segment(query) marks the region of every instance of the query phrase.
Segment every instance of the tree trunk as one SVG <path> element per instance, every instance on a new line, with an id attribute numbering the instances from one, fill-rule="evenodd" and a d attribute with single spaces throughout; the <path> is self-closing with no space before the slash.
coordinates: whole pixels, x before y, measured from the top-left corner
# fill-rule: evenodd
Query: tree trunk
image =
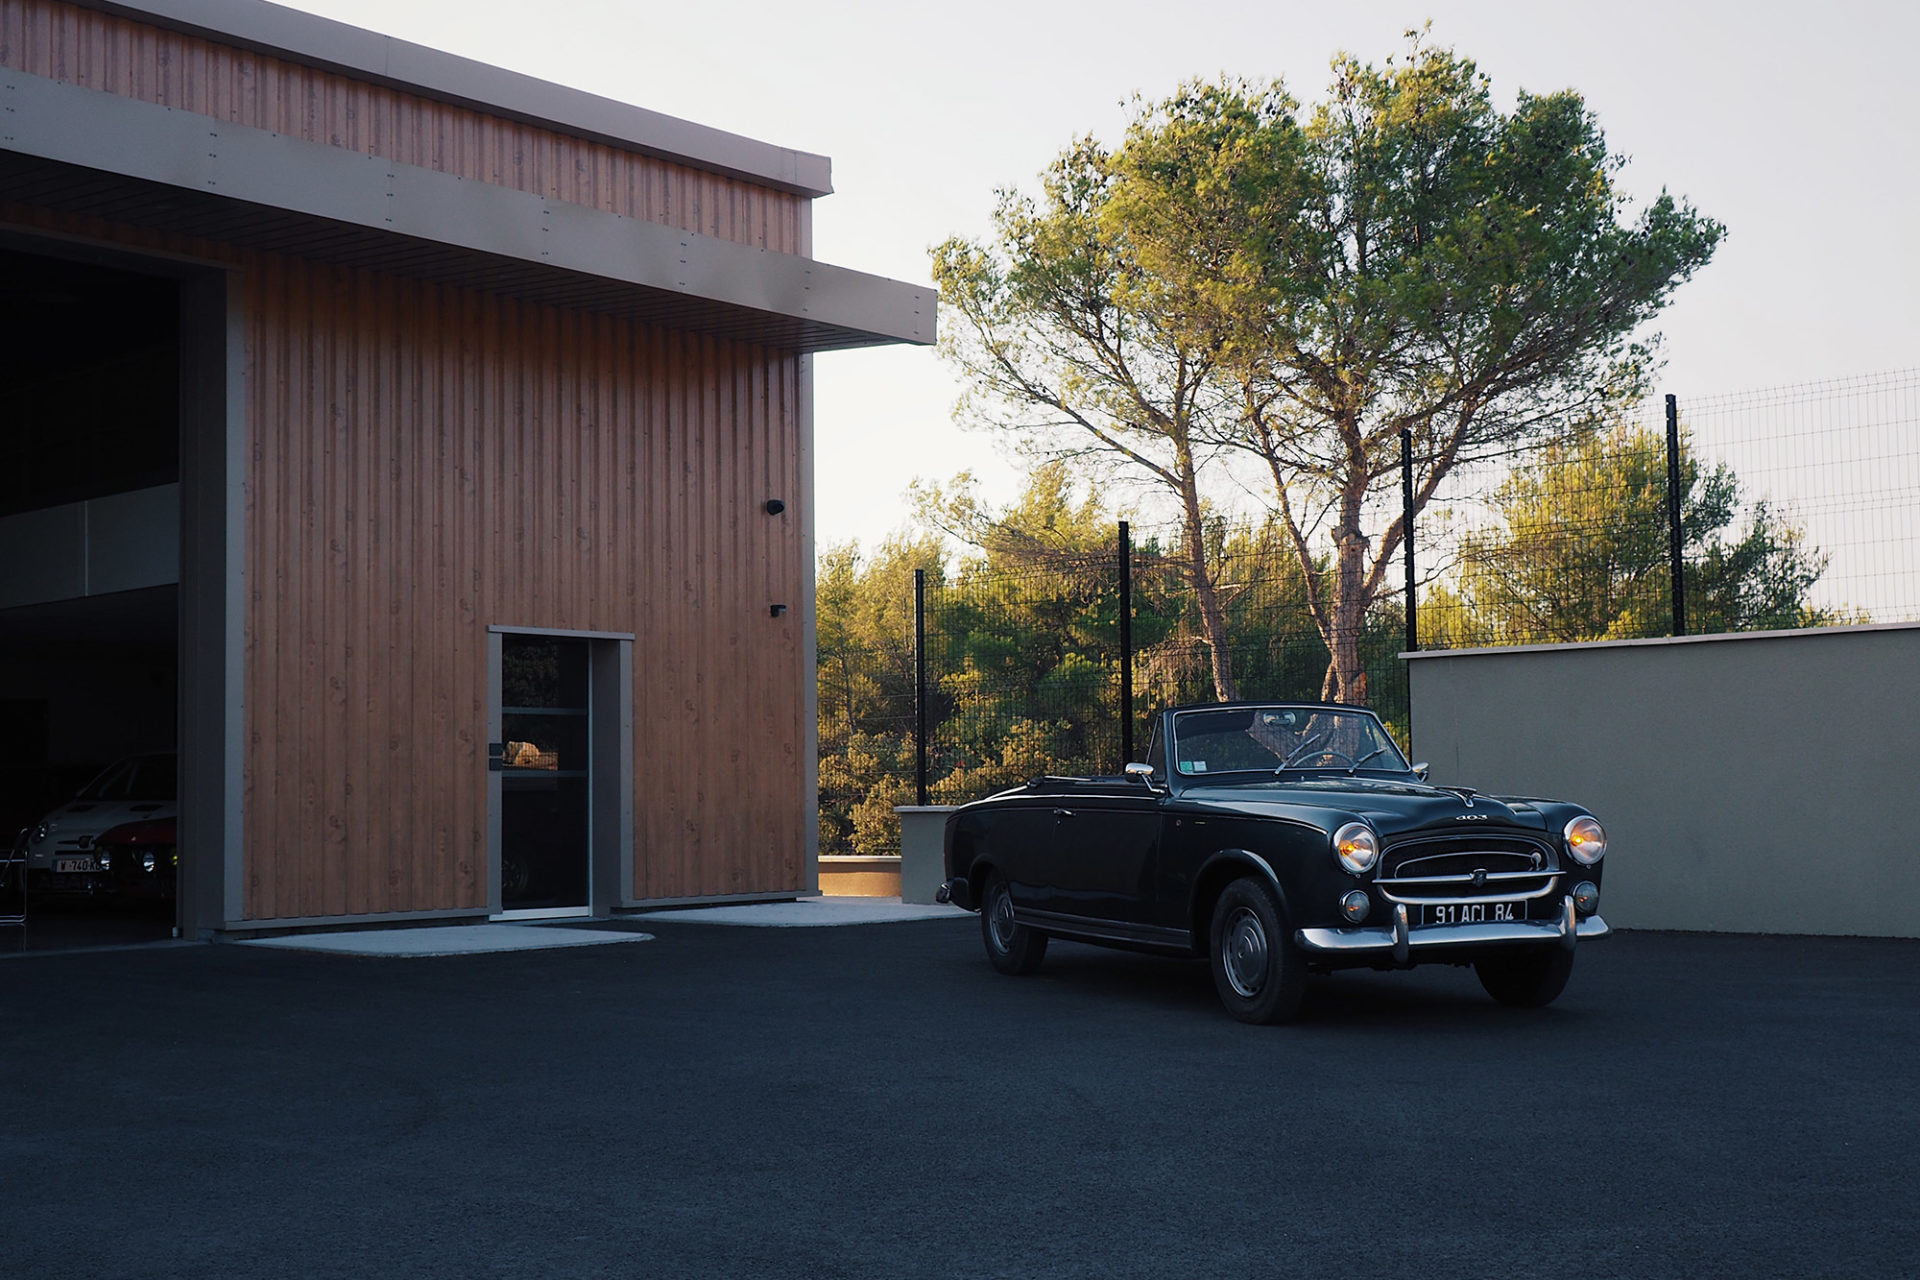
<path id="1" fill-rule="evenodd" d="M 1206 562 L 1203 521 L 1196 486 L 1190 479 L 1182 493 L 1190 572 L 1209 646 L 1216 701 L 1235 701 L 1239 695 L 1233 672 L 1226 625 L 1213 578 Z"/>
<path id="2" fill-rule="evenodd" d="M 1368 538 L 1358 527 L 1364 491 L 1358 495 L 1350 493 L 1343 499 L 1343 524 L 1334 531 L 1336 556 L 1333 597 L 1326 611 L 1328 621 L 1323 636 L 1330 653 L 1330 664 L 1323 682 L 1322 699 L 1365 706 L 1367 691 L 1360 650 L 1367 605 L 1366 579 Z"/>

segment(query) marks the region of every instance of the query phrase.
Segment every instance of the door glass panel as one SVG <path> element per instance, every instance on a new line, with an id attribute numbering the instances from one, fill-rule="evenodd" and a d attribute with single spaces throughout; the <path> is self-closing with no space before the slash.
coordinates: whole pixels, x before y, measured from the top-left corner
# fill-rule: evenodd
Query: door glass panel
<path id="1" fill-rule="evenodd" d="M 506 635 L 502 637 L 501 719 L 504 744 L 501 783 L 501 905 L 504 910 L 577 907 L 589 905 L 589 641 L 555 637 Z"/>

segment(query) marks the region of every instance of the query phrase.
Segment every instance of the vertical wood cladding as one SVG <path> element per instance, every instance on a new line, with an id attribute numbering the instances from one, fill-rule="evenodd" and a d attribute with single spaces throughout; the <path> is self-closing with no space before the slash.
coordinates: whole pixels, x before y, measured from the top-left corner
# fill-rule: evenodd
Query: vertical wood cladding
<path id="1" fill-rule="evenodd" d="M 654 898 L 796 889 L 803 885 L 802 664 L 798 616 L 770 618 L 768 604 L 798 602 L 803 570 L 794 515 L 766 516 L 765 498 L 798 494 L 795 356 L 344 268 L 262 257 L 247 269 L 251 457 L 248 502 L 246 909 L 249 920 L 482 907 L 487 903 L 486 630 L 489 624 L 635 633 L 635 896 Z"/>
<path id="2" fill-rule="evenodd" d="M 0 66 L 527 192 L 779 252 L 810 255 L 810 201 L 806 198 L 458 106 L 53 0 L 0 0 Z"/>

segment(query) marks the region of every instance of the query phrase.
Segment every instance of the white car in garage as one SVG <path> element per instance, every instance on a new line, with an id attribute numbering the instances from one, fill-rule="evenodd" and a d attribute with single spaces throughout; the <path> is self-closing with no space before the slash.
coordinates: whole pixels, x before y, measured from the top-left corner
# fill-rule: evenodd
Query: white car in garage
<path id="1" fill-rule="evenodd" d="M 128 822 L 168 818 L 177 815 L 177 757 L 172 751 L 129 756 L 116 761 L 85 786 L 72 800 L 52 811 L 24 834 L 28 892 L 55 894 L 89 894 L 103 891 L 107 885 L 96 860 L 94 846 L 99 835 Z"/>

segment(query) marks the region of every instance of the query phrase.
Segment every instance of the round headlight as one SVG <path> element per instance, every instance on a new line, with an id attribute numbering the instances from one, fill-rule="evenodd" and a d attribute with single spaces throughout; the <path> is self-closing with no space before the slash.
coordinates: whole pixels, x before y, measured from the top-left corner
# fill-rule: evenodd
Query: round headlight
<path id="1" fill-rule="evenodd" d="M 36 843 L 44 841 L 52 831 L 56 824 L 49 822 L 42 822 L 36 826 L 31 835 L 31 840 Z"/>
<path id="2" fill-rule="evenodd" d="M 1332 841 L 1337 856 L 1344 869 L 1355 874 L 1361 874 L 1372 868 L 1378 859 L 1379 853 L 1378 838 L 1370 827 L 1361 822 L 1352 822 L 1344 825 L 1334 833 Z"/>
<path id="3" fill-rule="evenodd" d="M 1584 865 L 1592 865 L 1600 861 L 1606 852 L 1607 844 L 1605 833 L 1600 823 L 1593 817 L 1584 815 L 1571 820 L 1565 827 L 1564 838 L 1568 851 L 1576 861 Z"/>

